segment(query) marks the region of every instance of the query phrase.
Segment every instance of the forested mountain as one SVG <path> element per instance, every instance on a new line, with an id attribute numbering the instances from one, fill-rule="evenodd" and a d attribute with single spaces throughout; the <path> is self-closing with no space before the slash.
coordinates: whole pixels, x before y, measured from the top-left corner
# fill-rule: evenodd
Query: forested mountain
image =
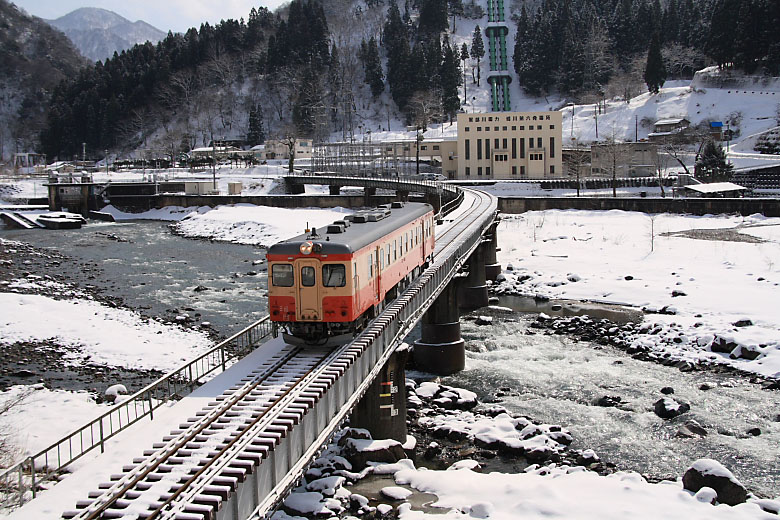
<path id="1" fill-rule="evenodd" d="M 430 120 L 445 120 L 460 110 L 464 67 L 478 72 L 487 46 L 481 35 L 488 21 L 478 0 L 434 0 L 346 0 L 294 0 L 276 13 L 254 8 L 246 20 L 229 20 L 168 36 L 156 45 L 142 44 L 87 69 L 55 90 L 41 142 L 47 155 L 67 157 L 80 152 L 83 141 L 89 150 L 129 151 L 142 149 L 172 154 L 208 143 L 212 138 L 242 138 L 255 145 L 267 137 L 304 136 L 316 139 L 351 138 L 371 127 L 381 131 L 397 120 L 424 127 Z M 515 66 L 521 86 L 532 96 L 554 91 L 578 98 L 639 94 L 635 88 L 657 90 L 667 77 L 689 77 L 697 69 L 711 63 L 742 67 L 749 72 L 778 72 L 778 33 L 773 30 L 780 2 L 768 0 L 515 0 L 509 13 L 516 26 Z M 731 26 L 717 23 L 725 12 L 755 14 L 752 18 L 733 17 Z M 451 25 L 458 25 L 462 31 L 453 34 Z M 753 45 L 747 35 L 762 43 Z"/>
<path id="2" fill-rule="evenodd" d="M 533 8 L 522 7 L 513 17 L 518 26 L 515 47 L 515 68 L 521 84 L 532 96 L 555 90 L 576 94 L 603 94 L 612 80 L 619 76 L 624 85 L 641 76 L 653 37 L 659 37 L 667 75 L 672 78 L 687 77 L 711 61 L 722 66 L 732 66 L 750 73 L 780 74 L 780 2 L 773 0 L 545 0 Z M 611 94 L 623 94 L 614 85 Z"/>
<path id="3" fill-rule="evenodd" d="M 84 56 L 93 61 L 103 60 L 112 56 L 116 52 L 120 52 L 133 46 L 148 41 L 156 43 L 165 37 L 165 33 L 143 21 L 131 22 L 123 17 L 111 11 L 97 8 L 80 8 L 54 20 L 47 20 L 49 24 L 64 32 Z"/>
<path id="4" fill-rule="evenodd" d="M 6 0 L 0 0 L 0 160 L 17 150 L 25 151 L 37 141 L 37 132 L 41 127 L 52 89 L 62 80 L 74 77 L 78 69 L 87 64 L 66 37 L 40 19 L 28 15 Z"/>

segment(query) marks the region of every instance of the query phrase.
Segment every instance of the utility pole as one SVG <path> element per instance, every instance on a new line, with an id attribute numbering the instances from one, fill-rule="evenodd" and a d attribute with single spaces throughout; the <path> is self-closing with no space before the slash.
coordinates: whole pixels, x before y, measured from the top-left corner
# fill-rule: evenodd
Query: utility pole
<path id="1" fill-rule="evenodd" d="M 82 162 L 85 162 L 85 154 L 86 144 L 84 141 L 82 144 Z"/>
<path id="2" fill-rule="evenodd" d="M 635 142 L 638 142 L 638 115 L 635 115 Z"/>
<path id="3" fill-rule="evenodd" d="M 419 157 L 420 153 L 420 144 L 424 137 L 420 133 L 420 128 L 418 125 L 417 129 L 416 142 L 416 175 L 419 177 L 420 170 L 419 172 L 420 161 Z"/>
<path id="4" fill-rule="evenodd" d="M 108 154 L 108 150 L 104 150 L 105 159 L 106 167 L 106 173 L 108 176 L 109 172 L 109 168 L 108 161 L 109 161 Z"/>
<path id="5" fill-rule="evenodd" d="M 595 124 L 595 136 L 598 141 L 598 109 L 594 110 Z"/>

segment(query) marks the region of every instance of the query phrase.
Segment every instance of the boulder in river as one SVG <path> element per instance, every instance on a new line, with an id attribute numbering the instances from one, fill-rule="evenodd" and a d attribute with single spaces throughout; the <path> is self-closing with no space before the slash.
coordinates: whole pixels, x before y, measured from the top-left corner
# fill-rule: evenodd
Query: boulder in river
<path id="1" fill-rule="evenodd" d="M 699 459 L 690 467 L 686 471 L 682 480 L 685 489 L 695 493 L 705 487 L 713 488 L 717 494 L 717 501 L 723 504 L 734 505 L 746 502 L 747 496 L 747 490 L 734 476 L 729 470 L 713 459 Z"/>
<path id="2" fill-rule="evenodd" d="M 686 403 L 681 403 L 669 397 L 664 397 L 654 403 L 654 410 L 655 414 L 664 419 L 671 419 L 689 411 L 691 406 Z"/>

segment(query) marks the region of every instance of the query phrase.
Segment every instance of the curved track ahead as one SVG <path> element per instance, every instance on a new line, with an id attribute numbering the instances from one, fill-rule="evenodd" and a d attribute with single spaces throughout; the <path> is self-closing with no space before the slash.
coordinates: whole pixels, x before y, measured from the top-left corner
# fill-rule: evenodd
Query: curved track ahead
<path id="1" fill-rule="evenodd" d="M 466 260 L 495 216 L 496 198 L 482 192 L 467 189 L 464 200 L 437 233 L 437 242 L 433 264 L 351 343 L 334 349 L 303 349 L 287 346 L 169 435 L 107 483 L 63 517 L 76 519 L 121 518 L 171 519 L 238 518 L 247 510 L 255 517 L 262 517 L 270 511 L 293 485 L 320 447 L 337 429 L 394 349 Z M 253 499 L 248 506 L 232 499 L 241 484 L 254 476 Z"/>

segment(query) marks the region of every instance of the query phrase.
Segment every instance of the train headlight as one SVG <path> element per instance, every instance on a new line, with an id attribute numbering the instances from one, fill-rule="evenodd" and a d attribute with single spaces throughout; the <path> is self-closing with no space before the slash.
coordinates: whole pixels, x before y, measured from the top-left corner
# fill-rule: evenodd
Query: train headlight
<path id="1" fill-rule="evenodd" d="M 305 241 L 307 242 L 302 243 L 300 247 L 300 250 L 301 254 L 307 255 L 311 254 L 312 251 L 314 247 L 313 242 L 309 241 Z"/>

